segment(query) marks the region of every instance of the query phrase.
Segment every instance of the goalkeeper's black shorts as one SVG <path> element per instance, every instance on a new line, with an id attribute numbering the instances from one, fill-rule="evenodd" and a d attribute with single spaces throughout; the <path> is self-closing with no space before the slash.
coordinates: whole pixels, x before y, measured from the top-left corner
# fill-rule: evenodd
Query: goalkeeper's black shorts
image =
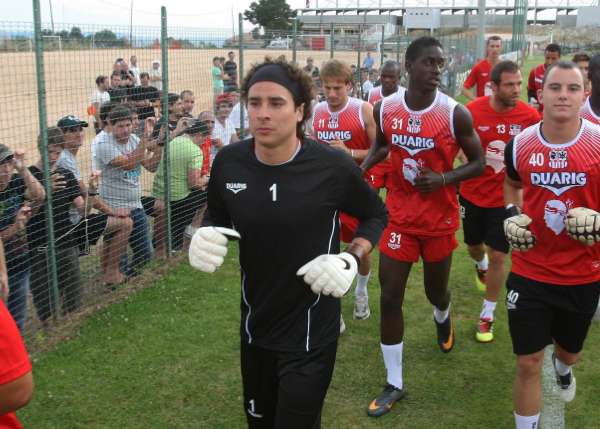
<path id="1" fill-rule="evenodd" d="M 506 283 L 507 291 L 506 304 L 508 312 L 509 329 L 512 340 L 514 353 L 518 355 L 525 355 L 535 353 L 541 350 L 546 346 L 555 342 L 568 352 L 577 353 L 581 351 L 599 301 L 600 291 L 600 282 L 574 286 L 564 286 L 540 282 L 520 276 L 514 273 L 510 273 Z"/>
<path id="2" fill-rule="evenodd" d="M 337 341 L 323 347 L 305 352 L 287 352 L 273 351 L 251 345 L 242 340 L 241 351 L 241 363 L 244 397 L 244 407 L 249 429 L 317 429 L 321 427 L 321 411 L 324 399 L 332 377 L 337 347 Z"/>

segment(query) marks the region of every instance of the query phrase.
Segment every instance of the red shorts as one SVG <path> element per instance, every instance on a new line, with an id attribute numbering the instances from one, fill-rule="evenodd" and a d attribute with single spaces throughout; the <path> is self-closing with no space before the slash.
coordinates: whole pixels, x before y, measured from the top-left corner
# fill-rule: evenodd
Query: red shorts
<path id="1" fill-rule="evenodd" d="M 342 212 L 340 215 L 340 225 L 341 223 L 340 232 L 340 238 L 342 242 L 346 243 L 350 243 L 353 239 L 355 235 L 359 223 L 358 219 L 347 214 Z"/>
<path id="2" fill-rule="evenodd" d="M 454 233 L 441 236 L 424 236 L 414 235 L 407 233 L 402 233 L 396 230 L 393 225 L 388 224 L 381 237 L 379 244 L 379 248 L 380 252 L 395 260 L 403 262 L 418 262 L 420 256 L 426 262 L 438 262 L 443 260 L 449 256 L 458 245 L 456 238 Z"/>
<path id="3" fill-rule="evenodd" d="M 390 177 L 388 177 L 391 167 L 391 160 L 387 159 L 377 164 L 366 173 L 365 177 L 373 188 L 378 189 L 382 188 L 387 187 L 386 184 Z"/>

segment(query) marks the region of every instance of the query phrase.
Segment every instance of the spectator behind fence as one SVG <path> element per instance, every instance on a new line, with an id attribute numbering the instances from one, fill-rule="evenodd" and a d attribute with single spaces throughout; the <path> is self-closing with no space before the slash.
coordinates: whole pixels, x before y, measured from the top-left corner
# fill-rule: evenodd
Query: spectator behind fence
<path id="1" fill-rule="evenodd" d="M 38 146 L 41 156 L 43 151 L 47 150 L 51 179 L 53 221 L 54 233 L 54 244 L 57 270 L 57 285 L 61 303 L 52 301 L 53 294 L 48 252 L 49 240 L 46 219 L 46 204 L 42 204 L 37 212 L 32 216 L 27 224 L 27 235 L 31 273 L 30 283 L 33 300 L 40 321 L 45 327 L 54 311 L 57 316 L 59 304 L 64 314 L 70 314 L 77 310 L 81 303 L 82 282 L 79 263 L 79 253 L 76 240 L 73 233 L 73 225 L 70 221 L 69 212 L 72 205 L 82 213 L 86 203 L 80 192 L 79 186 L 73 173 L 56 165 L 64 148 L 64 135 L 58 127 L 49 127 L 47 146 L 40 136 L 38 140 Z M 43 185 L 44 177 L 42 160 L 29 167 L 31 174 Z M 90 186 L 96 193 L 97 178 L 90 181 Z"/>
<path id="2" fill-rule="evenodd" d="M 130 64 L 129 69 L 132 74 L 133 74 L 134 78 L 134 85 L 136 86 L 140 86 L 141 84 L 141 72 L 138 66 L 137 65 L 137 56 L 133 54 L 130 58 Z"/>
<path id="3" fill-rule="evenodd" d="M 14 412 L 27 405 L 32 397 L 34 389 L 31 364 L 20 333 L 13 319 L 5 306 L 4 302 L 0 302 L 0 428 L 7 429 L 19 429 L 23 428 Z M 1 277 L 6 277 L 6 268 L 4 257 L 0 257 Z"/>
<path id="4" fill-rule="evenodd" d="M 224 87 L 224 80 L 228 80 L 230 78 L 224 74 L 223 69 L 221 65 L 219 57 L 213 57 L 213 63 L 211 71 L 212 75 L 213 89 L 213 102 L 217 103 L 216 102 L 217 97 L 223 93 Z"/>
<path id="5" fill-rule="evenodd" d="M 241 105 L 240 96 L 239 92 L 231 92 L 230 94 L 233 105 L 229 118 L 234 125 L 237 133 L 238 137 L 245 138 L 248 136 L 249 129 L 249 125 L 247 111 L 246 107 L 243 110 L 243 123 L 244 133 L 241 132 L 241 120 L 240 116 L 241 110 Z"/>
<path id="6" fill-rule="evenodd" d="M 228 76 L 228 79 L 224 81 L 224 92 L 233 92 L 238 90 L 237 83 L 237 65 L 235 61 L 235 55 L 233 51 L 229 51 L 228 54 L 228 60 L 224 63 L 223 68 L 224 73 Z"/>
<path id="7" fill-rule="evenodd" d="M 95 136 L 91 144 L 91 171 L 99 170 L 97 159 L 96 151 L 98 144 L 99 144 L 107 139 L 111 129 L 110 123 L 108 121 L 108 115 L 112 109 L 116 106 L 121 104 L 111 101 L 103 104 L 100 109 L 100 118 L 102 122 L 103 126 L 102 130 Z"/>
<path id="8" fill-rule="evenodd" d="M 154 172 L 160 160 L 161 151 L 157 149 L 156 141 L 151 138 L 154 126 L 154 118 L 147 118 L 143 135 L 141 140 L 132 133 L 132 113 L 130 109 L 124 106 L 117 106 L 109 113 L 108 118 L 112 128 L 107 140 L 96 146 L 98 166 L 102 174 L 102 182 L 100 188 L 100 196 L 106 201 L 113 211 L 119 215 L 129 215 L 133 221 L 133 229 L 129 239 L 129 243 L 133 251 L 133 263 L 129 266 L 120 268 L 128 275 L 134 275 L 140 267 L 150 260 L 152 252 L 149 231 L 148 222 L 141 203 L 141 190 L 140 179 L 142 166 L 149 171 Z"/>
<path id="9" fill-rule="evenodd" d="M 163 117 L 161 117 L 154 127 L 154 130 L 152 136 L 153 139 L 159 139 L 159 145 L 163 144 L 163 137 L 160 133 L 166 121 L 168 123 L 169 132 L 174 132 L 177 127 L 178 123 L 183 116 L 183 102 L 178 94 L 174 93 L 169 93 L 167 98 L 168 100 L 168 116 L 167 120 Z M 162 106 L 163 100 L 161 97 L 161 113 L 163 110 Z M 174 135 L 170 135 L 170 139 L 177 137 Z"/>
<path id="10" fill-rule="evenodd" d="M 140 122 L 140 126 L 136 133 L 138 135 L 143 135 L 145 119 L 152 117 L 155 117 L 155 103 L 159 100 L 160 96 L 158 89 L 154 86 L 150 86 L 150 75 L 146 72 L 141 72 L 140 77 L 141 85 L 132 89 L 131 92 L 130 99 L 131 103 L 135 106 L 138 116 Z"/>
<path id="11" fill-rule="evenodd" d="M 193 111 L 195 104 L 195 98 L 194 93 L 190 90 L 185 90 L 180 93 L 180 98 L 182 102 L 182 116 L 193 118 Z"/>
<path id="12" fill-rule="evenodd" d="M 132 227 L 132 221 L 124 212 L 115 211 L 99 196 L 97 186 L 91 189 L 83 180 L 76 157 L 83 142 L 82 126 L 86 123 L 72 116 L 68 116 L 59 120 L 57 124 L 64 136 L 64 148 L 58 160 L 57 166 L 71 172 L 77 181 L 81 195 L 90 197 L 91 204 L 86 206 L 82 214 L 80 206 L 71 207 L 69 214 L 71 225 L 78 225 L 74 232 L 79 250 L 88 253 L 90 245 L 95 245 L 103 234 L 104 242 L 101 257 L 101 264 L 102 280 L 104 284 L 111 285 L 123 282 L 124 278 L 119 271 L 119 259 L 125 251 Z M 90 214 L 91 208 L 98 209 L 101 213 Z M 99 172 L 92 169 L 92 175 L 97 176 Z"/>
<path id="13" fill-rule="evenodd" d="M 9 310 L 22 332 L 25 323 L 27 306 L 27 297 L 29 289 L 29 263 L 27 255 L 26 225 L 31 216 L 33 210 L 38 209 L 45 199 L 45 193 L 43 187 L 33 176 L 24 164 L 25 152 L 21 150 L 12 151 L 6 146 L 0 143 L 0 238 L 3 242 L 8 274 L 9 294 L 7 301 Z"/>
<path id="14" fill-rule="evenodd" d="M 211 153 L 211 163 L 219 149 L 231 143 L 233 143 L 239 140 L 238 136 L 235 130 L 235 125 L 229 117 L 232 109 L 232 98 L 227 94 L 223 94 L 216 98 L 215 106 L 216 112 L 216 120 L 212 135 L 214 143 Z"/>
<path id="15" fill-rule="evenodd" d="M 156 60 L 152 60 L 152 67 L 149 73 L 150 79 L 150 85 L 156 88 L 160 91 L 162 91 L 162 74 L 161 70 L 160 61 Z"/>
<path id="16" fill-rule="evenodd" d="M 215 117 L 213 111 L 202 111 L 198 117 L 198 119 L 202 121 L 206 124 L 208 133 L 200 147 L 203 153 L 203 157 L 202 176 L 209 176 L 210 172 L 211 160 L 211 151 L 214 143 L 212 137 L 212 133 L 214 128 L 215 122 Z"/>
<path id="17" fill-rule="evenodd" d="M 119 103 L 123 103 L 127 101 L 128 91 L 127 87 L 123 86 L 127 82 L 123 83 L 122 80 L 122 74 L 118 72 L 113 72 L 111 75 L 110 88 L 108 89 L 110 100 Z"/>
<path id="18" fill-rule="evenodd" d="M 88 112 L 91 116 L 94 116 L 94 127 L 97 135 L 103 127 L 100 117 L 100 111 L 101 105 L 110 101 L 110 95 L 108 91 L 109 87 L 109 81 L 107 76 L 100 75 L 96 79 L 97 89 L 93 95 L 91 100 L 91 104 L 90 108 Z"/>
<path id="19" fill-rule="evenodd" d="M 133 72 L 129 69 L 129 65 L 126 60 L 122 59 L 121 60 L 121 78 L 122 86 L 128 88 L 133 88 L 135 85 L 135 76 Z"/>
<path id="20" fill-rule="evenodd" d="M 210 135 L 207 124 L 197 119 L 188 119 L 181 135 L 172 140 L 168 146 L 170 162 L 170 169 L 169 174 L 170 186 L 171 225 L 172 249 L 177 250 L 182 250 L 184 231 L 191 223 L 195 213 L 205 199 L 206 195 L 204 191 L 208 181 L 208 176 L 202 176 L 203 158 L 201 146 L 206 137 Z M 162 158 L 153 180 L 153 194 L 155 198 L 154 211 L 155 216 L 154 229 L 154 237 L 157 255 L 161 258 L 166 258 L 165 204 L 164 168 Z"/>
<path id="21" fill-rule="evenodd" d="M 373 68 L 374 64 L 374 60 L 370 52 L 367 52 L 367 53 L 362 65 L 362 68 L 365 69 L 369 71 Z"/>

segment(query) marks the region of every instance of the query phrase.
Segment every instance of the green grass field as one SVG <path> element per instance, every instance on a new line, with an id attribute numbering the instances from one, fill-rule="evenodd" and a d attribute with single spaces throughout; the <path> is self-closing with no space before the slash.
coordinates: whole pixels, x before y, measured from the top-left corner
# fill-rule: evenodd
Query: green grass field
<path id="1" fill-rule="evenodd" d="M 85 320 L 72 337 L 51 350 L 34 356 L 35 398 L 20 414 L 26 428 L 46 429 L 97 428 L 245 428 L 239 367 L 239 317 L 240 292 L 236 245 L 230 245 L 231 251 L 224 266 L 214 275 L 199 274 L 184 263 L 151 286 Z M 404 373 L 408 397 L 396 405 L 390 414 L 379 419 L 368 418 L 365 413 L 366 406 L 380 390 L 386 379 L 379 346 L 379 293 L 376 273 L 372 276 L 369 287 L 372 315 L 370 319 L 358 322 L 351 319 L 353 301 L 351 295 L 343 299 L 343 311 L 348 329 L 340 339 L 335 373 L 323 410 L 323 427 L 344 429 L 383 428 L 511 428 L 513 424 L 511 395 L 514 361 L 507 329 L 505 305 L 500 301 L 497 312 L 496 342 L 486 345 L 477 344 L 473 338 L 483 295 L 475 289 L 473 266 L 462 244 L 455 254 L 450 282 L 453 295 L 452 312 L 457 327 L 457 345 L 450 354 L 444 355 L 437 348 L 431 308 L 423 293 L 421 264 L 414 265 L 405 300 L 406 325 Z M 589 335 L 582 361 L 577 365 L 578 390 L 577 399 L 567 407 L 567 428 L 600 428 L 600 363 L 597 357 L 600 350 L 600 327 L 595 323 Z M 375 252 L 373 273 L 377 272 L 377 257 Z"/>

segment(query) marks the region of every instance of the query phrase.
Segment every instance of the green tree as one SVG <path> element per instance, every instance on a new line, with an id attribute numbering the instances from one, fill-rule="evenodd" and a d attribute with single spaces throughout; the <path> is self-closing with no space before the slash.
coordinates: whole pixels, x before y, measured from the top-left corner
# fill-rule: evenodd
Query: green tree
<path id="1" fill-rule="evenodd" d="M 244 13 L 244 18 L 254 24 L 270 30 L 290 30 L 292 26 L 292 19 L 296 17 L 296 11 L 292 10 L 285 0 L 260 0 L 257 2 L 252 2 L 249 8 Z"/>
<path id="2" fill-rule="evenodd" d="M 70 31 L 69 36 L 69 38 L 74 39 L 82 39 L 85 37 L 84 36 L 80 28 L 75 26 L 73 26 Z"/>
<path id="3" fill-rule="evenodd" d="M 94 38 L 94 42 L 96 47 L 102 47 L 106 48 L 111 47 L 117 47 L 122 46 L 122 41 L 118 39 L 117 35 L 113 31 L 106 29 L 100 31 L 95 33 Z"/>

